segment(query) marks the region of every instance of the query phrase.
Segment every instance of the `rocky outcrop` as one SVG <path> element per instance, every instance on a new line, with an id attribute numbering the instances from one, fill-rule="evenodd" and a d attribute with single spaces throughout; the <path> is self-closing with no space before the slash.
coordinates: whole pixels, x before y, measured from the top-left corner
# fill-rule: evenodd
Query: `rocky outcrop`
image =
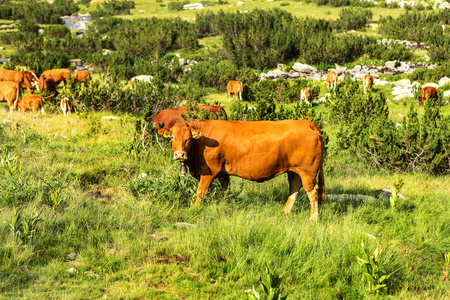
<path id="1" fill-rule="evenodd" d="M 345 74 L 349 74 L 351 78 L 362 79 L 364 75 L 369 74 L 373 75 L 375 79 L 379 79 L 379 74 L 390 75 L 396 75 L 406 73 L 411 73 L 418 68 L 429 68 L 431 69 L 437 66 L 437 64 L 433 64 L 421 62 L 415 63 L 409 62 L 389 61 L 383 66 L 366 66 L 358 65 L 351 69 L 347 69 L 346 67 L 341 67 L 337 65 L 333 68 L 327 71 L 336 71 L 341 80 Z M 286 72 L 278 69 L 260 74 L 260 80 L 267 79 L 275 80 L 279 78 L 283 78 L 291 80 L 294 80 L 299 77 L 310 79 L 314 81 L 325 79 L 328 72 L 320 71 L 313 67 L 305 64 L 295 63 L 292 67 L 292 71 Z"/>

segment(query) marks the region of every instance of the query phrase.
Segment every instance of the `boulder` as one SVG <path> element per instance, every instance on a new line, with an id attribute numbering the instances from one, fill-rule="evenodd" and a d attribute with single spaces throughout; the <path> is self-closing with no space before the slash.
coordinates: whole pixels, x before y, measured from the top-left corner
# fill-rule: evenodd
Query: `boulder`
<path id="1" fill-rule="evenodd" d="M 385 66 L 390 69 L 395 69 L 401 65 L 401 63 L 397 61 L 389 61 L 385 63 Z"/>
<path id="2" fill-rule="evenodd" d="M 394 84 L 396 87 L 405 89 L 406 88 L 410 88 L 411 86 L 411 81 L 408 79 L 402 79 L 404 80 L 400 80 L 396 82 L 394 82 Z"/>
<path id="3" fill-rule="evenodd" d="M 132 78 L 131 77 L 131 81 L 147 82 L 150 83 L 152 81 L 153 77 L 154 76 L 146 75 L 138 75 L 140 76 L 136 76 Z"/>
<path id="4" fill-rule="evenodd" d="M 444 77 L 440 79 L 439 82 L 439 86 L 441 86 L 441 87 L 447 84 L 450 84 L 450 78 L 446 77 Z"/>
<path id="5" fill-rule="evenodd" d="M 438 84 L 429 82 L 430 83 L 427 83 L 421 87 L 432 86 L 430 87 L 435 87 L 436 89 L 440 87 L 439 86 Z"/>
<path id="6" fill-rule="evenodd" d="M 300 73 L 310 73 L 317 72 L 317 69 L 314 67 L 310 66 L 306 64 L 299 63 L 295 63 L 291 68 Z"/>
<path id="7" fill-rule="evenodd" d="M 439 5 L 439 9 L 443 10 L 444 9 L 450 9 L 450 3 L 448 2 L 444 2 Z"/>
<path id="8" fill-rule="evenodd" d="M 382 80 L 374 80 L 374 85 L 387 86 L 392 86 L 393 84 L 394 83 Z"/>
<path id="9" fill-rule="evenodd" d="M 183 10 L 187 10 L 202 9 L 204 8 L 202 3 L 195 3 L 191 4 L 187 4 L 183 5 Z"/>
<path id="10" fill-rule="evenodd" d="M 395 101 L 407 98 L 413 98 L 414 96 L 414 95 L 410 90 L 409 92 L 401 94 L 400 94 L 393 99 Z"/>

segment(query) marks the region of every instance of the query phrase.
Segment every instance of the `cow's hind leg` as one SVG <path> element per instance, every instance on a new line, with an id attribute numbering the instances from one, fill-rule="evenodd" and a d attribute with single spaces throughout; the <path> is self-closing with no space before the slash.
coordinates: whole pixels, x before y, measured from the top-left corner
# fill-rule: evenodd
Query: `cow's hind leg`
<path id="1" fill-rule="evenodd" d="M 300 189 L 302 185 L 302 181 L 300 176 L 296 173 L 290 171 L 288 172 L 289 190 L 289 196 L 285 207 L 283 211 L 283 213 L 289 213 L 291 210 L 294 204 L 298 194 L 299 190 Z"/>
<path id="2" fill-rule="evenodd" d="M 311 209 L 310 219 L 317 222 L 318 218 L 319 214 L 318 214 L 320 202 L 319 204 L 319 191 L 324 193 L 324 189 L 319 189 L 319 185 L 316 180 L 316 174 L 311 174 L 307 172 L 301 171 L 300 170 L 300 175 L 303 185 L 303 186 L 310 201 Z"/>

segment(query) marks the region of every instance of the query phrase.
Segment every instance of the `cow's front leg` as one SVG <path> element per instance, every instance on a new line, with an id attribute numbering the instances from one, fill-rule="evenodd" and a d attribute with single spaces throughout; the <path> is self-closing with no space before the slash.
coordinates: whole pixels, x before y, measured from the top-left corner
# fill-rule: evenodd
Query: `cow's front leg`
<path id="1" fill-rule="evenodd" d="M 208 175 L 202 175 L 200 178 L 200 182 L 197 189 L 197 196 L 194 205 L 199 205 L 202 199 L 206 194 L 211 184 L 215 177 L 216 176 Z"/>

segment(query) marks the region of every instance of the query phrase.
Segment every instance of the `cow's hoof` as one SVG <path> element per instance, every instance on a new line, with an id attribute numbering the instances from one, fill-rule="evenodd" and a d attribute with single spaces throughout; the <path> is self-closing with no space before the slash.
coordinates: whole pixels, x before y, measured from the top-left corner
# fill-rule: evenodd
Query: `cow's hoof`
<path id="1" fill-rule="evenodd" d="M 317 222 L 318 220 L 318 213 L 317 212 L 313 214 L 312 214 L 310 218 L 311 221 Z"/>
<path id="2" fill-rule="evenodd" d="M 283 209 L 282 213 L 287 214 L 288 214 L 292 211 L 285 209 Z"/>

